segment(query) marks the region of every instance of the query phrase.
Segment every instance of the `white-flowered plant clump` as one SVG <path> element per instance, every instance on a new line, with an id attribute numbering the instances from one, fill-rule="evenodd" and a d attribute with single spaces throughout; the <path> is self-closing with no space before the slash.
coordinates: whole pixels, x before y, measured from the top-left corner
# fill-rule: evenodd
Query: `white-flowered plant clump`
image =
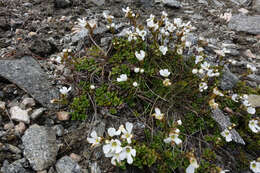
<path id="1" fill-rule="evenodd" d="M 117 130 L 114 128 L 109 128 L 107 131 L 109 136 L 108 139 L 102 139 L 102 137 L 98 137 L 96 132 L 94 130 L 91 134 L 89 139 L 88 137 L 87 140 L 93 146 L 98 146 L 102 145 L 101 141 L 104 141 L 103 148 L 103 152 L 105 155 L 105 157 L 111 158 L 111 162 L 114 166 L 119 165 L 123 162 L 122 161 L 126 160 L 128 164 L 132 164 L 135 156 L 136 156 L 136 151 L 131 145 L 133 136 L 132 132 L 133 128 L 133 124 L 129 122 L 126 122 L 125 126 L 121 125 Z M 123 145 L 122 146 L 122 141 L 124 141 L 128 144 Z M 119 138 L 120 134 L 122 136 Z"/>
<path id="2" fill-rule="evenodd" d="M 189 38 L 189 33 L 195 29 L 190 22 L 185 23 L 181 18 L 177 18 L 172 21 L 169 20 L 167 13 L 163 11 L 161 17 L 157 19 L 152 13 L 146 21 L 146 27 L 136 23 L 138 15 L 136 15 L 129 7 L 121 9 L 125 13 L 125 17 L 129 19 L 131 26 L 124 32 L 127 39 L 131 44 L 137 41 L 154 41 L 154 47 L 156 55 L 162 58 L 170 55 L 172 51 L 180 55 L 181 55 L 185 52 L 193 53 L 195 60 L 195 68 L 192 69 L 192 73 L 200 78 L 198 89 L 201 93 L 212 88 L 208 85 L 209 81 L 220 76 L 219 67 L 206 61 L 208 57 L 203 53 L 204 49 L 198 44 L 194 44 Z M 133 124 L 128 122 L 124 125 L 121 125 L 117 130 L 114 128 L 109 128 L 107 132 L 109 136 L 107 140 L 97 136 L 97 132 L 93 131 L 87 140 L 93 147 L 101 145 L 103 140 L 103 151 L 106 157 L 111 158 L 111 163 L 114 165 L 120 165 L 125 159 L 128 164 L 132 164 L 135 156 L 136 156 L 136 151 L 131 145 L 133 136 L 132 132 Z M 150 52 L 146 52 L 147 48 L 136 48 L 139 50 L 133 50 L 133 54 L 135 58 L 136 62 L 131 69 L 136 74 L 148 73 L 149 70 L 145 71 L 144 62 L 149 61 L 150 56 Z M 178 120 L 171 129 L 163 141 L 174 146 L 180 146 L 182 143 L 178 126 L 182 125 L 181 120 Z M 161 79 L 164 86 L 171 86 L 172 84 L 171 78 L 174 78 L 174 70 L 163 67 L 159 67 L 159 71 L 156 71 L 157 77 Z M 231 99 L 236 102 L 241 102 L 246 111 L 253 116 L 256 112 L 256 109 L 248 102 L 248 95 L 244 94 L 245 95 L 232 94 Z M 94 20 L 87 21 L 84 19 L 79 19 L 77 26 L 73 28 L 74 33 L 83 30 L 87 30 L 91 32 L 97 27 L 97 22 Z M 212 96 L 209 101 L 209 106 L 213 109 L 219 108 L 216 97 L 231 97 L 222 92 L 215 86 L 213 86 Z M 131 86 L 138 90 L 139 84 L 142 85 L 140 81 L 131 80 L 131 73 L 129 74 L 120 74 L 115 80 L 120 83 L 130 82 Z M 189 157 L 190 164 L 186 169 L 186 173 L 194 173 L 199 166 L 198 162 L 193 153 Z M 255 133 L 260 133 L 260 123 L 259 118 L 252 118 L 248 123 L 249 128 Z M 114 17 L 104 12 L 103 16 L 108 22 L 107 28 L 109 28 L 113 33 L 117 26 L 113 21 Z M 224 129 L 221 133 L 221 136 L 228 142 L 232 142 L 232 136 L 231 131 L 233 127 Z M 153 117 L 160 122 L 162 122 L 166 119 L 165 116 L 158 107 L 155 107 Z M 250 167 L 253 172 L 259 172 L 259 162 L 254 161 L 250 163 Z M 246 68 L 255 73 L 257 70 L 255 66 L 251 64 L 246 64 Z M 64 88 L 62 92 L 65 96 L 69 91 L 70 89 Z M 204 38 L 199 38 L 198 43 L 205 42 Z M 233 60 L 229 62 L 234 65 L 238 63 L 237 61 Z M 96 87 L 92 85 L 90 87 L 93 91 Z M 57 62 L 61 63 L 61 60 L 57 58 Z M 219 172 L 226 172 L 229 170 L 222 170 Z M 228 52 L 224 48 L 223 53 Z"/>
<path id="3" fill-rule="evenodd" d="M 231 97 L 232 100 L 236 102 L 241 102 L 243 106 L 246 110 L 248 113 L 249 114 L 254 115 L 256 113 L 256 109 L 249 103 L 248 99 L 248 95 L 246 94 L 241 95 L 235 94 L 234 93 Z M 254 118 L 250 120 L 248 124 L 249 128 L 255 133 L 259 133 L 260 131 L 260 125 L 259 118 Z"/>

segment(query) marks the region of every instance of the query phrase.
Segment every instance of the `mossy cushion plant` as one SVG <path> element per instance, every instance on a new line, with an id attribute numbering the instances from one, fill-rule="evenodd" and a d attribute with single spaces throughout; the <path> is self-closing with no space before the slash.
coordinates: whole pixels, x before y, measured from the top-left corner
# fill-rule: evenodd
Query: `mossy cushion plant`
<path id="1" fill-rule="evenodd" d="M 225 155 L 225 150 L 231 150 L 236 144 L 232 140 L 230 129 L 235 128 L 248 143 L 244 146 L 238 146 L 239 153 L 230 169 L 236 172 L 248 167 L 255 172 L 260 168 L 257 159 L 259 144 L 259 118 L 255 117 L 258 112 L 249 102 L 247 92 L 256 94 L 258 91 L 241 83 L 237 85 L 233 92 L 221 91 L 218 87 L 222 67 L 206 61 L 207 57 L 202 46 L 207 42 L 201 37 L 197 44 L 193 44 L 188 38 L 189 33 L 195 29 L 190 22 L 185 23 L 179 17 L 172 21 L 168 18 L 167 13 L 163 12 L 161 17 L 157 18 L 152 14 L 146 21 L 146 26 L 138 23 L 140 17 L 128 7 L 122 10 L 131 25 L 125 32 L 125 37 L 113 37 L 109 51 L 102 50 L 94 40 L 92 34 L 97 25 L 94 21 L 79 20 L 79 24 L 74 28 L 75 32 L 85 29 L 89 31 L 89 36 L 95 45 L 90 50 L 96 50 L 92 54 L 82 58 L 68 57 L 68 51 L 63 58 L 65 63 L 74 70 L 75 84 L 79 94 L 74 98 L 70 104 L 73 119 L 83 119 L 99 110 L 106 109 L 111 115 L 120 117 L 123 112 L 131 110 L 132 118 L 135 117 L 138 122 L 146 126 L 141 135 L 135 136 L 133 132 L 136 122 L 128 122 L 117 128 L 108 128 L 108 136 L 98 136 L 94 130 L 87 140 L 95 147 L 102 145 L 104 156 L 111 159 L 111 163 L 123 169 L 128 165 L 132 165 L 143 170 L 152 169 L 158 172 L 172 172 L 176 171 L 183 172 L 226 172 L 225 167 L 226 165 L 217 159 L 217 155 Z M 237 114 L 231 115 L 231 119 L 235 125 L 222 131 L 218 128 L 217 124 L 210 116 L 212 109 L 226 109 L 233 110 Z M 117 26 L 113 23 L 114 17 L 104 12 L 104 17 L 107 21 L 111 33 L 115 33 Z M 250 72 L 255 72 L 255 66 L 247 66 Z M 255 161 L 246 156 L 249 154 L 255 157 Z"/>

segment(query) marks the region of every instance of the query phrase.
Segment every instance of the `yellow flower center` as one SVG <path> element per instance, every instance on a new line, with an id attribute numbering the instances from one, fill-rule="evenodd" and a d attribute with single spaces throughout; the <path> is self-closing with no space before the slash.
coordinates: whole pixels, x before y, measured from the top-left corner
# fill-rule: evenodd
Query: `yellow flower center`
<path id="1" fill-rule="evenodd" d="M 112 147 L 116 147 L 117 145 L 116 141 L 115 143 L 114 141 L 112 144 Z"/>

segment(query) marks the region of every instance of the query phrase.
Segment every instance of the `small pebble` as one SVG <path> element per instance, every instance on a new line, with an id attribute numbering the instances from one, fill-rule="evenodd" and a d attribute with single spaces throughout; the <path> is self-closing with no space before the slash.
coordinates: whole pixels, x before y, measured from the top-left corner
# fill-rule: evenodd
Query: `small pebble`
<path id="1" fill-rule="evenodd" d="M 62 112 L 57 112 L 57 116 L 58 120 L 63 121 L 69 120 L 70 117 L 69 112 L 61 111 Z"/>

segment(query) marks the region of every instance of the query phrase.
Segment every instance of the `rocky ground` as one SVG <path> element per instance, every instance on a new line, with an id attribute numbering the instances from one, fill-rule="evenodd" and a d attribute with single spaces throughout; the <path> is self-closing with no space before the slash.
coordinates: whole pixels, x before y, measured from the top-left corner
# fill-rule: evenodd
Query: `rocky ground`
<path id="1" fill-rule="evenodd" d="M 103 134 L 110 121 L 99 117 L 94 120 L 83 121 L 71 121 L 67 110 L 49 102 L 59 97 L 59 88 L 65 85 L 69 86 L 71 82 L 67 80 L 71 75 L 70 70 L 61 65 L 54 64 L 50 58 L 57 56 L 65 48 L 69 48 L 79 55 L 92 43 L 84 33 L 72 35 L 71 29 L 78 18 L 97 19 L 99 28 L 95 31 L 95 39 L 103 48 L 108 46 L 112 36 L 105 26 L 105 20 L 101 17 L 104 10 L 109 11 L 120 25 L 117 32 L 120 33 L 126 26 L 124 17 L 121 8 L 129 6 L 146 19 L 150 14 L 160 15 L 161 11 L 167 11 L 170 19 L 179 17 L 186 21 L 190 21 L 197 29 L 191 37 L 192 42 L 196 42 L 199 37 L 204 37 L 209 43 L 205 48 L 210 58 L 214 62 L 218 54 L 223 55 L 225 59 L 238 61 L 241 63 L 227 67 L 231 70 L 226 73 L 225 78 L 227 82 L 222 85 L 222 89 L 232 87 L 232 83 L 239 79 L 246 81 L 252 87 L 260 87 L 260 71 L 247 76 L 241 75 L 245 68 L 240 65 L 250 63 L 260 69 L 260 0 L 169 0 L 165 3 L 149 0 L 21 0 L 0 0 L 0 165 L 2 173 L 26 173 L 30 172 L 45 173 L 56 173 L 89 172 L 93 173 L 106 172 L 120 172 L 116 168 L 112 167 L 108 161 L 104 161 L 102 157 L 102 151 L 91 151 L 86 139 L 92 129 L 97 129 L 99 134 Z M 136 172 L 130 169 L 125 172 Z"/>

